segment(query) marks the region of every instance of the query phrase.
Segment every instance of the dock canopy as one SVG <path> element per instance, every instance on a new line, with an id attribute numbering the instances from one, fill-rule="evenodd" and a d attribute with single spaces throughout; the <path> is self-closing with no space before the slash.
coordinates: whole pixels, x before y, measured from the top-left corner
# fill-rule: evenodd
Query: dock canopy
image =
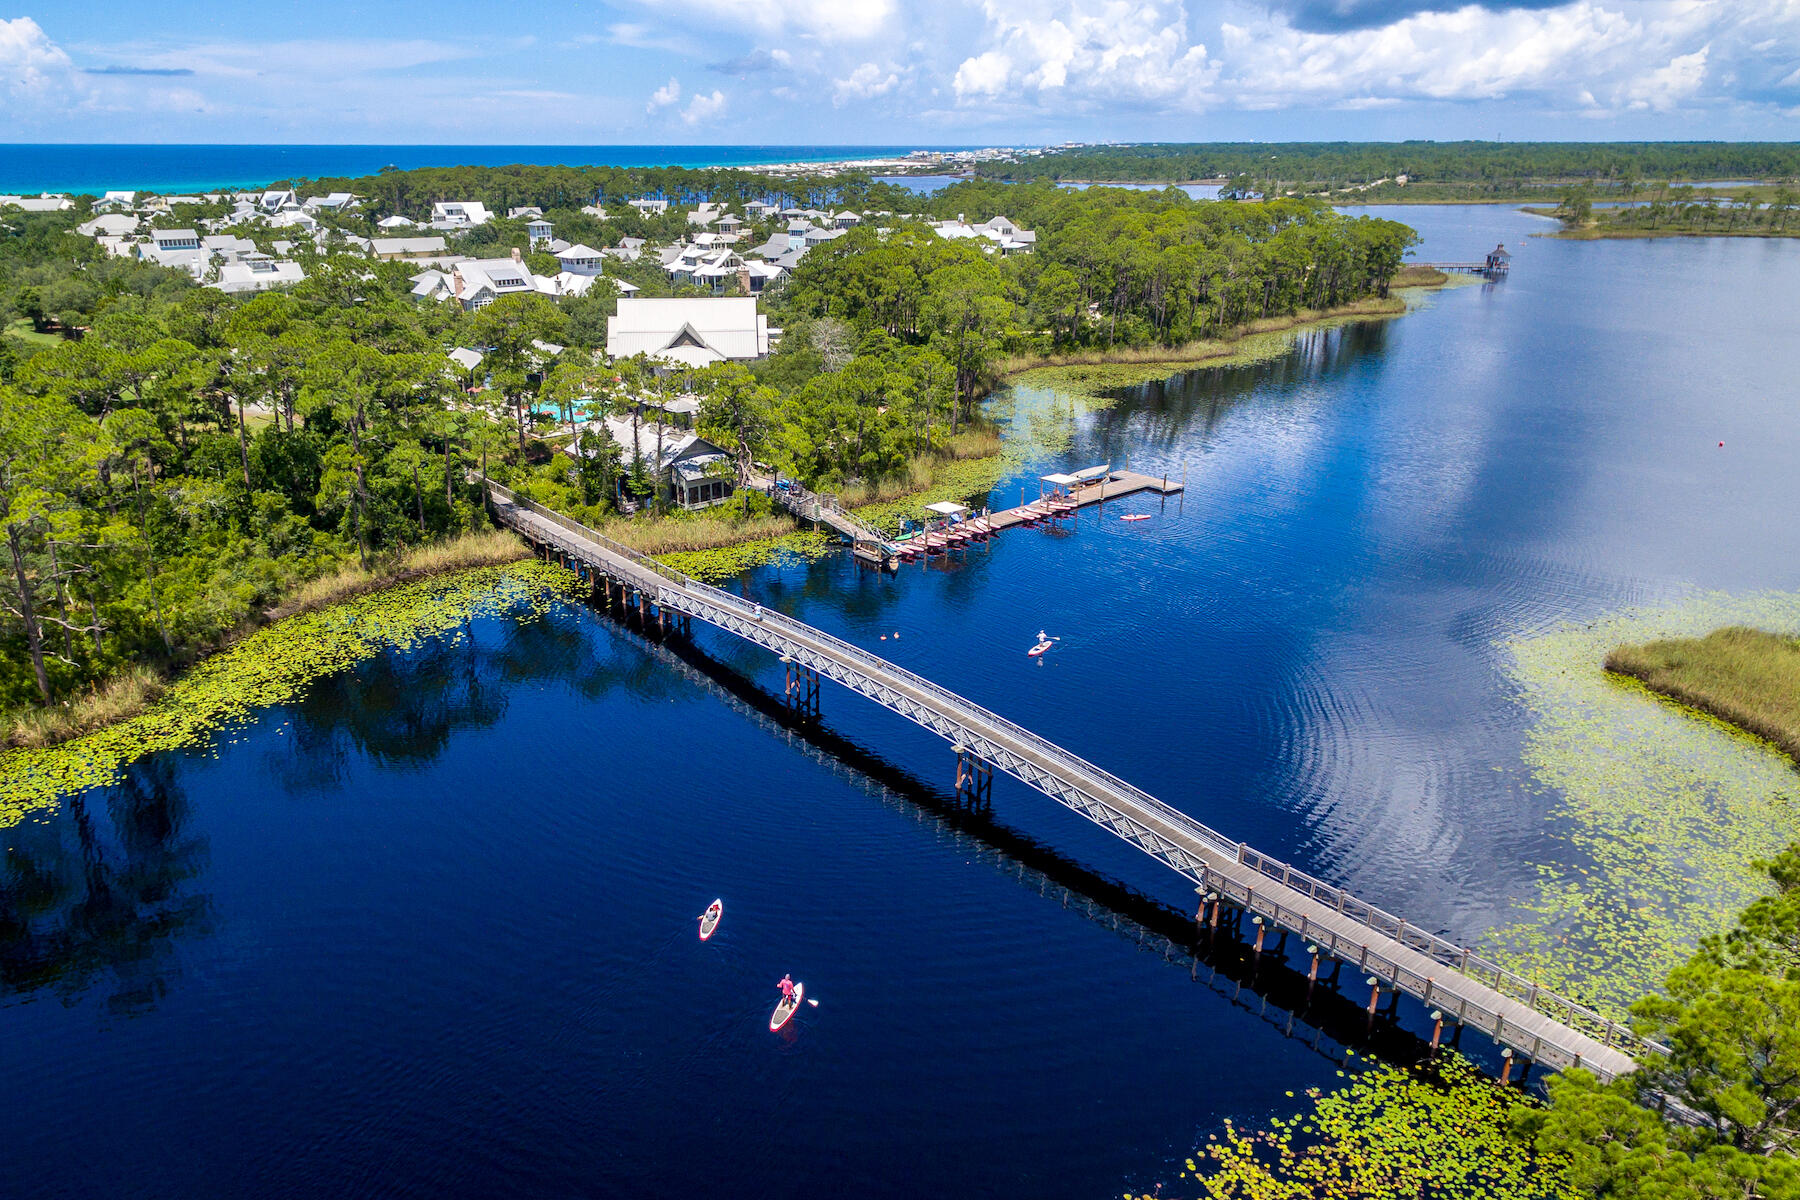
<path id="1" fill-rule="evenodd" d="M 1059 474 L 1048 474 L 1040 477 L 1042 481 L 1059 487 L 1069 487 L 1079 482 L 1078 477 L 1074 475 Z"/>
<path id="2" fill-rule="evenodd" d="M 1072 479 L 1078 483 L 1085 483 L 1097 480 L 1107 475 L 1110 470 L 1110 463 L 1081 470 L 1073 474 Z"/>
<path id="3" fill-rule="evenodd" d="M 967 506 L 949 501 L 941 501 L 925 505 L 926 509 L 948 517 L 957 515 L 968 511 Z"/>

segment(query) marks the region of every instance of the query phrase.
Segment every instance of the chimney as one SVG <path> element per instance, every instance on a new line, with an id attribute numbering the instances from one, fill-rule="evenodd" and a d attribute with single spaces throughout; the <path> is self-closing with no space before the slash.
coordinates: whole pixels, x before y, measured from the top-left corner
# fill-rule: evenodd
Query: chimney
<path id="1" fill-rule="evenodd" d="M 515 247 L 511 251 L 511 258 L 516 263 L 522 263 L 522 253 L 520 249 Z"/>
<path id="2" fill-rule="evenodd" d="M 453 267 L 452 280 L 453 294 L 456 299 L 460 300 L 464 289 L 464 280 L 461 274 L 459 267 Z"/>

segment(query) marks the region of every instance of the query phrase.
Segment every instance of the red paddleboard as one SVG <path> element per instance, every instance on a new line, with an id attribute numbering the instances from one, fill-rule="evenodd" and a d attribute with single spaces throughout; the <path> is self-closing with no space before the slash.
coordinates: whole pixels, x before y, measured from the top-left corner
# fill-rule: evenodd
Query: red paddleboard
<path id="1" fill-rule="evenodd" d="M 770 1019 L 769 1027 L 772 1032 L 780 1031 L 790 1020 L 804 998 L 804 983 L 796 983 L 791 997 L 784 997 L 774 1011 Z"/>
<path id="2" fill-rule="evenodd" d="M 716 899 L 699 919 L 699 939 L 703 941 L 708 940 L 715 932 L 722 917 L 722 900 Z"/>
<path id="3" fill-rule="evenodd" d="M 1044 641 L 1039 643 L 1027 651 L 1028 656 L 1033 657 L 1039 657 L 1045 653 L 1051 648 L 1053 643 L 1050 641 Z"/>

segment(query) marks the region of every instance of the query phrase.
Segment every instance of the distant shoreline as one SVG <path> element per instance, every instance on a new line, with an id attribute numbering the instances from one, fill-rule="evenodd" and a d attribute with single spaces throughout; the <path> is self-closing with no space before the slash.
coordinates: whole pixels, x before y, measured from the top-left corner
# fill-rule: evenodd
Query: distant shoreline
<path id="1" fill-rule="evenodd" d="M 389 165 L 405 170 L 462 166 L 551 165 L 757 170 L 773 163 L 814 168 L 839 163 L 895 161 L 919 149 L 952 154 L 975 147 L 760 145 L 654 145 L 622 146 L 349 144 L 282 145 L 278 144 L 0 143 L 0 194 L 101 194 L 109 190 L 129 190 L 166 195 L 226 190 L 261 189 L 278 180 L 368 176 Z M 929 173 L 930 164 L 910 164 L 921 173 Z"/>

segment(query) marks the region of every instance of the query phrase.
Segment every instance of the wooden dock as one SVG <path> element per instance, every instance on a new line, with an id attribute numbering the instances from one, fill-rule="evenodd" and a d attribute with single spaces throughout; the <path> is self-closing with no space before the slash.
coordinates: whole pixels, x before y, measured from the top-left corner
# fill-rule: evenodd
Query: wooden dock
<path id="1" fill-rule="evenodd" d="M 1065 497 L 1042 497 L 1038 500 L 988 515 L 985 520 L 992 530 L 998 531 L 1017 526 L 1073 517 L 1083 507 L 1108 503 L 1147 491 L 1166 496 L 1182 492 L 1185 484 L 1166 476 L 1152 476 L 1130 471 L 1116 471 L 1106 478 L 1071 490 Z"/>
<path id="2" fill-rule="evenodd" d="M 1334 982 L 1345 965 L 1354 972 L 1347 987 L 1367 988 L 1371 1016 L 1383 996 L 1411 995 L 1433 1012 L 1439 1033 L 1445 1021 L 1475 1029 L 1530 1060 L 1553 1069 L 1583 1066 L 1606 1081 L 1632 1071 L 1638 1055 L 1668 1051 L 1586 1006 L 1522 977 L 1477 953 L 1231 838 L 1054 743 L 909 670 L 786 615 L 696 581 L 566 517 L 483 480 L 495 518 L 583 577 L 597 600 L 637 616 L 646 630 L 682 629 L 694 617 L 778 655 L 786 669 L 789 704 L 817 715 L 820 678 L 829 678 L 946 739 L 956 754 L 958 803 L 987 808 L 993 771 L 1002 771 L 1079 814 L 1192 881 L 1202 898 L 1196 920 L 1210 928 L 1227 919 L 1254 927 L 1257 954 L 1269 932 L 1297 934 L 1310 956 L 1314 978 L 1323 964 Z M 1107 498 L 1172 487 L 1140 475 L 1143 485 L 1114 493 L 1132 480 L 1108 480 Z M 1092 497 L 1072 500 L 1099 504 L 1098 483 Z"/>

